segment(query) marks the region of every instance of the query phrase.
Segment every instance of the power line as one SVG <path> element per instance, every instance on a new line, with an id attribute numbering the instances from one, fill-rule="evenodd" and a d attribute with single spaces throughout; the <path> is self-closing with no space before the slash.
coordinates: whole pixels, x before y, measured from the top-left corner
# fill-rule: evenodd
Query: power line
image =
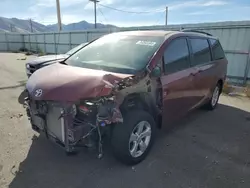
<path id="1" fill-rule="evenodd" d="M 160 12 L 164 10 L 165 12 L 165 9 L 159 9 L 151 11 L 141 11 L 137 12 L 133 11 L 130 11 L 119 9 L 112 7 L 104 5 L 99 3 L 98 5 L 102 6 L 103 7 L 118 11 L 127 13 L 140 14 L 151 13 L 156 12 Z"/>
<path id="2" fill-rule="evenodd" d="M 106 23 L 107 23 L 107 20 L 102 11 L 101 8 L 97 7 L 98 10 L 102 15 Z"/>
<path id="3" fill-rule="evenodd" d="M 159 23 L 162 21 L 163 17 L 162 17 L 164 12 L 165 15 L 165 11 L 161 12 L 160 11 L 160 15 L 158 19 L 157 20 L 155 25 L 161 24 Z"/>
<path id="4" fill-rule="evenodd" d="M 99 18 L 98 17 L 97 21 L 102 24 L 105 25 L 104 21 Z"/>

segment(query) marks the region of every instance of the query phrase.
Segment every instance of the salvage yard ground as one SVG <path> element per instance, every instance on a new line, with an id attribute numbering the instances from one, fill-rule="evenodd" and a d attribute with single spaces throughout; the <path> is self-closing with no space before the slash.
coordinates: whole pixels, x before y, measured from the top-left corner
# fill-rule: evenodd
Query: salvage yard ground
<path id="1" fill-rule="evenodd" d="M 22 106 L 23 90 L 26 80 L 24 65 L 23 54 L 0 53 L 0 188 L 72 188 L 123 188 L 175 188 L 184 187 L 201 188 L 206 187 L 217 188 L 250 188 L 250 100 L 245 98 L 222 96 L 217 109 L 212 112 L 198 110 L 194 112 L 184 120 L 176 124 L 163 132 L 159 132 L 157 140 L 148 158 L 139 165 L 132 167 L 125 166 L 115 160 L 109 150 L 105 149 L 104 158 L 99 161 L 96 157 L 96 153 L 85 149 L 76 156 L 66 156 L 63 150 L 46 140 L 44 136 L 34 133 L 31 129 Z M 27 59 L 35 58 L 30 55 Z"/>

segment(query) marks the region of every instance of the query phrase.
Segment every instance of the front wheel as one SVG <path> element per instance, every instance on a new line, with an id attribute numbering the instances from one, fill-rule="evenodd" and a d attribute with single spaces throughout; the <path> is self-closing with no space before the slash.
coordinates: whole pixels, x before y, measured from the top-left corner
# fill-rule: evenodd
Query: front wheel
<path id="1" fill-rule="evenodd" d="M 140 162 L 145 159 L 149 152 L 153 143 L 155 137 L 156 125 L 154 120 L 152 116 L 146 112 L 141 110 L 134 110 L 129 112 L 124 115 L 124 122 L 121 124 L 114 125 L 111 141 L 114 153 L 117 159 L 121 161 L 126 164 L 133 165 L 131 164 L 136 164 Z"/>

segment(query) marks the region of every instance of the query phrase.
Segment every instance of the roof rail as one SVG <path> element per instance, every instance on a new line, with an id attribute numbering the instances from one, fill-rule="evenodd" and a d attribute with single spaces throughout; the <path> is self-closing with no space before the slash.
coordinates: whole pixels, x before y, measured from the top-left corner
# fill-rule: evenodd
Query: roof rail
<path id="1" fill-rule="evenodd" d="M 179 31 L 184 32 L 194 32 L 208 35 L 209 36 L 214 36 L 211 34 L 203 31 L 188 29 L 183 29 Z"/>

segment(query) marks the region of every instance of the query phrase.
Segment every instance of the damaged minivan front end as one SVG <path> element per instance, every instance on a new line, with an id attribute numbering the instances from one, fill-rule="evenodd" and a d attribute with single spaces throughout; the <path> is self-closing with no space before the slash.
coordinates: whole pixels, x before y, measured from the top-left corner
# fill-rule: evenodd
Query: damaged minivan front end
<path id="1" fill-rule="evenodd" d="M 29 119 L 34 130 L 38 132 L 44 132 L 47 137 L 57 143 L 65 149 L 67 153 L 75 153 L 78 147 L 96 147 L 99 159 L 103 154 L 102 146 L 104 136 L 109 134 L 112 138 L 112 145 L 118 156 L 123 155 L 119 158 L 128 163 L 138 163 L 145 157 L 150 146 L 153 138 L 155 123 L 161 112 L 161 86 L 159 77 L 152 78 L 149 73 L 148 63 L 155 53 L 163 41 L 162 37 L 130 36 L 111 34 L 111 36 L 103 37 L 90 44 L 72 56 L 64 62 L 54 64 L 38 70 L 30 77 L 26 85 L 28 96 L 25 100 L 25 105 Z"/>
<path id="2" fill-rule="evenodd" d="M 93 90 L 90 86 L 88 89 L 84 88 L 83 94 L 76 94 L 80 92 L 78 88 L 72 88 L 72 83 L 69 79 L 63 77 L 62 71 L 59 69 L 64 69 L 66 65 L 56 64 L 42 70 L 40 70 L 29 79 L 26 87 L 28 92 L 28 96 L 25 100 L 25 105 L 27 110 L 27 114 L 30 120 L 33 129 L 38 132 L 44 132 L 47 138 L 51 139 L 65 148 L 66 152 L 71 153 L 75 151 L 78 146 L 92 146 L 97 143 L 98 149 L 98 156 L 102 157 L 102 138 L 110 125 L 123 122 L 122 114 L 119 107 L 125 97 L 120 91 L 134 84 L 136 80 L 135 76 L 129 75 L 118 76 L 103 72 L 99 74 L 91 75 L 91 70 L 81 71 L 79 76 L 82 84 L 86 79 L 88 74 L 91 79 Z M 53 71 L 53 68 L 57 73 L 57 79 L 67 80 L 66 84 L 62 81 L 61 86 L 57 84 L 53 86 L 53 80 L 49 81 L 50 74 L 46 74 L 46 77 L 40 81 L 36 79 L 46 72 L 46 70 Z M 78 82 L 78 78 L 72 78 L 73 82 Z M 78 70 L 79 68 L 71 67 L 68 69 L 74 69 Z M 66 86 L 70 84 L 71 90 Z M 78 75 L 75 71 L 73 75 Z M 57 91 L 62 89 L 63 86 L 63 91 Z M 55 87 L 54 91 L 51 87 Z"/>

